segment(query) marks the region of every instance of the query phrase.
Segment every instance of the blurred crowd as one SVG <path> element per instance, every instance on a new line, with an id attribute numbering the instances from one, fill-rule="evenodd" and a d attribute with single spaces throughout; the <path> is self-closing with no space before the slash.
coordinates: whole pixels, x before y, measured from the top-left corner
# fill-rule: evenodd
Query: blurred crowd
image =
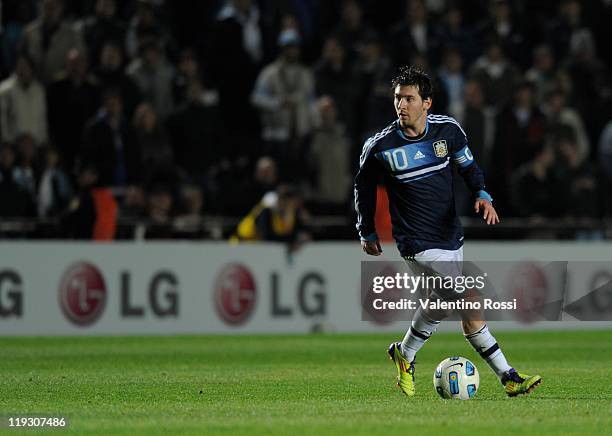
<path id="1" fill-rule="evenodd" d="M 400 65 L 413 64 L 428 72 L 435 82 L 433 113 L 453 115 L 463 126 L 502 217 L 553 218 L 599 218 L 612 216 L 612 84 L 610 74 L 612 2 L 605 0 L 516 1 L 500 0 L 291 0 L 166 1 L 162 0 L 3 0 L 0 51 L 0 217 L 34 217 L 58 219 L 64 237 L 107 239 L 117 237 L 116 219 L 144 219 L 161 226 L 149 228 L 149 237 L 170 237 L 162 225 L 171 221 L 197 225 L 205 216 L 252 217 L 251 234 L 267 239 L 304 237 L 305 233 L 286 230 L 311 215 L 352 217 L 352 183 L 363 141 L 395 118 L 389 81 Z M 460 214 L 471 215 L 469 194 L 457 183 L 457 205 Z M 260 212 L 282 208 L 281 213 L 267 215 L 268 224 L 261 224 Z M 253 222 L 269 230 L 263 237 Z"/>

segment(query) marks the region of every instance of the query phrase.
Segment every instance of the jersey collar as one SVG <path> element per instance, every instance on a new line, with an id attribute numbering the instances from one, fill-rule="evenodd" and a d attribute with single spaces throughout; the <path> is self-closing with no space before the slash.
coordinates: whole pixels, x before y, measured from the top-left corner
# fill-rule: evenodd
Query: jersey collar
<path id="1" fill-rule="evenodd" d="M 427 119 L 426 120 L 426 127 L 424 131 L 421 135 L 414 137 L 409 137 L 405 135 L 400 125 L 399 124 L 399 120 L 395 120 L 396 127 L 396 131 L 401 138 L 405 140 L 412 141 L 418 141 L 422 139 L 427 135 L 429 128 L 429 123 Z"/>

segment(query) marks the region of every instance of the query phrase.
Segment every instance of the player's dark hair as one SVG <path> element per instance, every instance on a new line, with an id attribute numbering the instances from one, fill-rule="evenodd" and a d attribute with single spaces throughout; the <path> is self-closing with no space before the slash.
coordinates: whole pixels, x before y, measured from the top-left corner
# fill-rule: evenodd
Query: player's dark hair
<path id="1" fill-rule="evenodd" d="M 433 89 L 432 81 L 429 75 L 417 68 L 410 66 L 404 66 L 400 67 L 397 75 L 391 80 L 392 88 L 394 89 L 398 86 L 413 86 L 417 87 L 419 94 L 423 100 L 432 97 Z"/>

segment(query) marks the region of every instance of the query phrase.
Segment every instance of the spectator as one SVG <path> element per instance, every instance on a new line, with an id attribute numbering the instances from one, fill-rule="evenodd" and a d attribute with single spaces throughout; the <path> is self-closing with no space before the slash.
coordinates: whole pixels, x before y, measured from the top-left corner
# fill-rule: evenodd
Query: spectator
<path id="1" fill-rule="evenodd" d="M 525 164 L 516 171 L 512 179 L 514 211 L 521 216 L 585 218 L 597 218 L 600 210 L 597 195 L 598 188 L 596 180 L 595 168 L 588 162 L 581 161 L 578 150 L 575 134 L 570 126 L 559 126 L 549 136 L 548 144 L 543 150 L 539 152 L 531 162 Z"/>
<path id="2" fill-rule="evenodd" d="M 364 23 L 362 7 L 358 1 L 354 0 L 343 0 L 341 11 L 341 19 L 339 24 L 332 34 L 339 41 L 343 48 L 349 62 L 358 58 L 364 40 L 375 35 L 375 31 Z"/>
<path id="3" fill-rule="evenodd" d="M 164 117 L 172 111 L 174 101 L 172 94 L 173 69 L 168 63 L 160 49 L 156 40 L 143 40 L 140 49 L 140 55 L 127 67 L 127 73 L 134 81 L 137 85 L 144 99 L 150 101 L 159 116 Z"/>
<path id="4" fill-rule="evenodd" d="M 567 55 L 580 39 L 587 33 L 591 40 L 593 35 L 582 19 L 582 6 L 580 0 L 563 0 L 558 3 L 559 7 L 557 17 L 552 17 L 545 27 L 545 36 L 547 41 L 554 49 L 557 58 L 561 59 Z"/>
<path id="5" fill-rule="evenodd" d="M 537 218 L 552 217 L 556 216 L 557 210 L 557 197 L 553 194 L 560 193 L 556 189 L 556 185 L 553 173 L 555 162 L 555 151 L 552 146 L 548 146 L 541 149 L 532 160 L 518 167 L 514 172 L 510 180 L 512 196 L 511 201 L 513 214 L 520 217 Z"/>
<path id="6" fill-rule="evenodd" d="M 501 42 L 503 51 L 513 63 L 525 68 L 528 61 L 524 55 L 529 52 L 526 49 L 526 31 L 522 28 L 520 20 L 515 17 L 510 4 L 507 0 L 495 0 L 490 2 L 489 17 L 482 22 L 479 27 L 478 32 L 483 40 L 489 38 L 493 37 Z"/>
<path id="7" fill-rule="evenodd" d="M 18 137 L 15 142 L 17 153 L 17 162 L 13 174 L 15 182 L 18 184 L 30 195 L 32 203 L 35 203 L 35 196 L 38 179 L 38 169 L 35 161 L 36 155 L 36 147 L 33 137 L 27 134 L 23 134 Z"/>
<path id="8" fill-rule="evenodd" d="M 224 204 L 223 213 L 234 216 L 243 216 L 269 192 L 274 191 L 278 185 L 278 169 L 276 161 L 272 158 L 268 156 L 262 156 L 256 161 L 252 175 L 241 182 L 233 185 L 234 191 L 227 195 Z"/>
<path id="9" fill-rule="evenodd" d="M 149 224 L 145 236 L 146 239 L 169 239 L 173 237 L 173 231 L 172 227 L 175 214 L 175 200 L 171 189 L 164 185 L 154 185 L 149 191 L 147 198 L 147 216 L 149 220 Z"/>
<path id="10" fill-rule="evenodd" d="M 300 37 L 294 29 L 288 29 L 281 32 L 278 39 L 278 44 L 281 49 L 279 57 L 273 62 L 264 68 L 258 78 L 252 97 L 253 104 L 260 109 L 263 130 L 262 136 L 267 145 L 267 149 L 279 162 L 282 169 L 286 171 L 285 177 L 291 175 L 303 176 L 303 169 L 300 164 L 300 158 L 304 153 L 308 136 L 312 131 L 313 126 L 312 105 L 314 98 L 314 82 L 313 75 L 309 67 L 302 65 L 299 60 L 300 54 Z"/>
<path id="11" fill-rule="evenodd" d="M 249 197 L 256 200 L 248 203 L 250 207 L 262 198 L 267 193 L 275 190 L 278 185 L 278 167 L 275 161 L 271 157 L 264 156 L 257 160 L 253 177 L 253 181 L 249 184 L 252 186 L 252 191 Z"/>
<path id="12" fill-rule="evenodd" d="M 601 130 L 607 121 L 610 113 L 610 101 L 612 101 L 612 83 L 610 79 L 610 72 L 606 65 L 598 58 L 594 40 L 590 33 L 586 32 L 578 35 L 573 40 L 570 50 L 570 55 L 566 60 L 564 68 L 574 86 L 568 98 L 574 108 L 583 114 L 588 115 L 583 117 L 586 129 L 592 141 L 596 141 Z"/>
<path id="13" fill-rule="evenodd" d="M 275 17 L 274 23 L 277 21 L 276 17 L 280 17 L 278 29 L 285 29 L 291 27 L 299 30 L 302 40 L 302 49 L 303 59 L 308 63 L 312 63 L 320 53 L 321 43 L 326 37 L 332 35 L 329 31 L 325 30 L 330 28 L 324 17 L 325 13 L 322 9 L 329 7 L 317 1 L 303 1 L 297 2 L 274 1 L 261 3 L 265 11 L 265 17 Z M 338 2 L 333 2 L 330 6 L 338 12 L 339 8 Z M 269 36 L 266 40 L 270 43 Z"/>
<path id="14" fill-rule="evenodd" d="M 537 101 L 541 104 L 545 101 L 547 93 L 552 89 L 556 74 L 554 54 L 549 46 L 541 44 L 535 47 L 533 51 L 533 58 L 532 65 L 525 74 L 525 79 L 530 82 L 533 83 L 536 88 Z"/>
<path id="15" fill-rule="evenodd" d="M 17 58 L 21 49 L 21 43 L 25 27 L 35 18 L 37 2 L 34 0 L 22 0 L 15 2 L 8 3 L 3 1 L 2 8 L 2 31 L 0 35 L 0 77 L 5 77 L 9 75 L 15 66 Z"/>
<path id="16" fill-rule="evenodd" d="M 86 56 L 76 50 L 71 50 L 67 56 L 65 71 L 58 79 L 49 84 L 47 90 L 49 127 L 53 143 L 61 150 L 61 154 L 68 169 L 73 170 L 74 161 L 79 151 L 84 129 L 87 122 L 95 113 L 100 104 L 100 91 L 93 77 L 88 74 L 88 60 Z"/>
<path id="17" fill-rule="evenodd" d="M 180 216 L 184 222 L 186 221 L 195 224 L 199 224 L 201 221 L 201 216 L 203 201 L 203 196 L 201 191 L 198 187 L 191 185 L 184 185 L 180 191 L 181 197 L 182 209 L 180 213 Z"/>
<path id="18" fill-rule="evenodd" d="M 492 192 L 496 192 L 496 201 L 502 210 L 506 203 L 508 191 L 507 182 L 514 170 L 524 163 L 531 160 L 543 148 L 545 129 L 545 117 L 535 104 L 534 86 L 524 81 L 516 89 L 513 103 L 504 107 L 497 120 L 495 147 L 493 151 L 493 160 L 496 164 L 496 171 L 492 173 L 489 182 Z"/>
<path id="19" fill-rule="evenodd" d="M 288 185 L 280 185 L 276 191 L 265 195 L 259 204 L 239 223 L 235 238 L 244 241 L 258 240 L 263 241 L 276 241 L 288 243 L 289 252 L 294 252 L 300 249 L 303 244 L 311 238 L 306 226 L 306 213 L 302 205 L 302 201 L 295 189 Z"/>
<path id="20" fill-rule="evenodd" d="M 590 158 L 590 153 L 591 149 L 590 142 L 585 130 L 584 125 L 580 116 L 575 110 L 567 106 L 565 93 L 560 88 L 555 88 L 548 93 L 546 103 L 544 110 L 547 119 L 547 123 L 550 129 L 554 129 L 561 125 L 568 126 L 572 129 L 576 139 L 578 157 L 581 162 Z"/>
<path id="21" fill-rule="evenodd" d="M 86 18 L 80 24 L 80 31 L 87 46 L 89 58 L 93 60 L 94 64 L 94 68 L 97 68 L 101 53 L 105 43 L 109 41 L 125 41 L 126 27 L 116 16 L 116 0 L 96 0 L 95 4 L 94 15 Z"/>
<path id="22" fill-rule="evenodd" d="M 194 238 L 203 236 L 202 228 L 203 218 L 202 220 L 203 197 L 201 189 L 196 186 L 190 185 L 184 185 L 180 191 L 180 206 L 174 224 L 174 228 L 179 232 L 181 237 L 187 237 Z"/>
<path id="23" fill-rule="evenodd" d="M 171 49 L 173 44 L 169 34 L 158 18 L 157 12 L 157 8 L 160 2 L 153 0 L 137 0 L 135 13 L 129 23 L 126 34 L 125 46 L 127 54 L 129 58 L 134 58 L 138 56 L 141 50 L 142 45 L 147 41 L 154 40 L 158 42 L 160 51 L 165 54 L 167 50 Z"/>
<path id="24" fill-rule="evenodd" d="M 14 168 L 16 157 L 15 152 L 12 146 L 8 145 L 4 145 L 0 147 L 0 182 L 5 183 L 14 183 Z"/>
<path id="25" fill-rule="evenodd" d="M 441 45 L 458 50 L 466 65 L 470 65 L 479 53 L 474 36 L 470 30 L 464 25 L 464 13 L 457 5 L 451 4 L 447 9 L 442 20 L 436 27 L 434 40 L 439 41 Z"/>
<path id="26" fill-rule="evenodd" d="M 131 119 L 135 109 L 141 100 L 141 94 L 138 87 L 131 78 L 124 74 L 123 67 L 123 52 L 119 44 L 113 41 L 109 41 L 104 44 L 101 52 L 99 66 L 96 72 L 96 77 L 102 89 L 107 89 L 114 88 L 119 90 L 123 104 L 126 118 Z"/>
<path id="27" fill-rule="evenodd" d="M 60 162 L 60 155 L 57 149 L 49 147 L 43 151 L 44 162 L 37 194 L 38 198 L 37 204 L 38 208 L 38 216 L 42 218 L 57 216 L 67 208 L 69 200 L 72 198 L 72 186 L 69 177 L 62 168 Z"/>
<path id="28" fill-rule="evenodd" d="M 130 131 L 131 139 L 130 137 L 129 142 L 135 149 L 140 150 L 140 156 L 141 160 L 139 166 L 142 170 L 142 180 L 146 183 L 151 183 L 157 177 L 174 171 L 174 154 L 169 142 L 167 134 L 163 126 L 158 122 L 158 118 L 151 104 L 147 102 L 143 102 L 136 109 L 133 119 L 133 127 Z"/>
<path id="29" fill-rule="evenodd" d="M 122 218 L 127 218 L 128 221 L 142 219 L 146 218 L 147 214 L 147 201 L 145 189 L 141 186 L 137 185 L 131 185 L 127 187 L 119 212 Z M 134 228 L 130 228 L 125 234 L 130 235 L 134 233 Z"/>
<path id="30" fill-rule="evenodd" d="M 468 80 L 465 84 L 463 97 L 464 103 L 463 112 L 456 117 L 460 120 L 465 132 L 469 132 L 470 138 L 470 148 L 472 152 L 478 160 L 479 165 L 485 174 L 485 178 L 492 169 L 492 151 L 494 146 L 495 124 L 495 112 L 486 106 L 484 93 L 480 83 L 474 80 Z"/>
<path id="31" fill-rule="evenodd" d="M 516 89 L 513 104 L 505 107 L 499 115 L 497 129 L 498 134 L 496 144 L 500 149 L 510 153 L 515 156 L 507 161 L 520 164 L 531 159 L 542 146 L 544 141 L 545 127 L 545 117 L 535 103 L 535 91 L 533 85 L 527 82 L 523 82 Z"/>
<path id="32" fill-rule="evenodd" d="M 5 145 L 0 148 L 0 200 L 0 217 L 26 217 L 34 215 L 34 205 L 32 204 L 31 197 L 24 187 L 16 182 L 15 171 L 15 152 L 11 146 Z"/>
<path id="33" fill-rule="evenodd" d="M 396 66 L 403 65 L 409 63 L 411 57 L 418 53 L 425 56 L 430 56 L 437 51 L 437 42 L 435 38 L 435 27 L 429 23 L 427 10 L 423 0 L 406 0 L 404 16 L 403 20 L 392 29 L 390 34 L 389 43 L 392 59 Z M 437 59 L 428 59 L 428 61 L 437 64 Z"/>
<path id="34" fill-rule="evenodd" d="M 210 67 L 214 83 L 218 84 L 220 109 L 222 120 L 225 125 L 234 125 L 235 132 L 231 134 L 239 141 L 243 140 L 258 130 L 257 121 L 257 113 L 249 101 L 244 101 L 244 96 L 251 95 L 258 72 L 266 57 L 265 43 L 267 30 L 262 21 L 257 3 L 251 0 L 231 0 L 226 3 L 217 16 L 211 38 L 209 51 Z M 239 100 L 241 104 L 240 109 L 242 123 L 234 123 L 236 112 L 236 104 Z"/>
<path id="35" fill-rule="evenodd" d="M 354 86 L 357 78 L 350 66 L 344 49 L 337 37 L 331 36 L 325 40 L 320 58 L 315 65 L 314 70 L 317 95 L 328 95 L 332 97 L 336 103 L 340 117 L 350 131 L 355 131 L 359 114 L 358 105 L 356 104 L 361 93 L 358 86 Z"/>
<path id="36" fill-rule="evenodd" d="M 469 132 L 470 140 L 469 147 L 485 175 L 486 180 L 490 180 L 490 173 L 496 170 L 492 163 L 492 155 L 495 125 L 495 112 L 486 106 L 484 95 L 481 85 L 476 80 L 465 81 L 462 112 L 456 115 L 465 131 Z M 459 216 L 471 216 L 473 212 L 473 195 L 464 183 L 454 183 L 454 190 L 457 212 Z M 459 177 L 458 172 L 454 176 Z"/>
<path id="37" fill-rule="evenodd" d="M 355 73 L 358 79 L 357 85 L 360 97 L 365 99 L 366 104 L 357 118 L 359 127 L 358 134 L 353 137 L 358 143 L 385 127 L 391 118 L 395 117 L 394 111 L 389 102 L 391 91 L 389 84 L 393 73 L 390 60 L 385 53 L 381 41 L 375 36 L 364 40 L 360 56 L 355 65 Z"/>
<path id="38" fill-rule="evenodd" d="M 218 192 L 213 173 L 217 164 L 222 160 L 224 149 L 221 135 L 222 131 L 219 120 L 218 108 L 203 98 L 203 88 L 200 80 L 193 80 L 190 84 L 188 90 L 188 101 L 170 116 L 167 121 L 168 129 L 175 158 L 178 165 L 187 172 L 191 182 L 204 190 L 205 195 L 215 196 Z"/>
<path id="39" fill-rule="evenodd" d="M 185 49 L 181 54 L 176 74 L 173 81 L 173 95 L 175 104 L 180 105 L 184 103 L 188 100 L 188 91 L 190 83 L 196 80 L 201 81 L 204 87 L 202 97 L 209 106 L 218 105 L 219 101 L 219 95 L 218 90 L 209 84 L 204 76 L 199 62 L 194 51 L 190 49 Z"/>
<path id="40" fill-rule="evenodd" d="M 321 121 L 320 125 L 315 131 L 312 141 L 309 159 L 311 165 L 315 173 L 315 181 L 313 193 L 313 199 L 317 205 L 321 206 L 320 210 L 324 210 L 328 213 L 336 213 L 345 214 L 348 209 L 348 198 L 351 193 L 352 177 L 350 169 L 351 144 L 344 127 L 337 119 L 337 111 L 334 100 L 327 96 L 319 98 L 318 107 L 319 114 Z"/>
<path id="41" fill-rule="evenodd" d="M 457 117 L 462 112 L 463 108 L 464 85 L 465 81 L 463 71 L 463 60 L 460 53 L 457 49 L 450 48 L 445 51 L 440 69 L 438 71 L 438 76 L 446 90 L 448 97 L 448 111 L 453 117 Z"/>
<path id="42" fill-rule="evenodd" d="M 47 83 L 54 79 L 56 75 L 62 72 L 68 52 L 73 49 L 83 52 L 85 48 L 81 35 L 75 28 L 73 24 L 68 22 L 63 16 L 64 8 L 64 0 L 42 0 L 41 16 L 26 27 L 23 37 L 23 49 L 31 56 L 41 75 L 43 82 Z"/>
<path id="43" fill-rule="evenodd" d="M 264 50 L 264 32 L 260 18 L 260 12 L 257 4 L 250 0 L 229 0 L 220 11 L 217 17 L 219 25 L 217 31 L 219 32 L 218 37 L 231 35 L 235 37 L 240 34 L 241 37 L 239 41 L 230 41 L 233 43 L 238 43 L 239 46 L 255 65 L 263 62 Z"/>
<path id="44" fill-rule="evenodd" d="M 81 161 L 94 163 L 96 167 L 96 180 L 102 186 L 117 186 L 122 187 L 132 183 L 138 183 L 141 177 L 140 158 L 140 150 L 128 142 L 130 125 L 126 121 L 123 114 L 121 95 L 117 89 L 109 89 L 104 92 L 102 106 L 96 115 L 90 120 L 85 129 L 81 157 Z"/>
<path id="45" fill-rule="evenodd" d="M 48 140 L 48 133 L 45 90 L 41 84 L 34 76 L 32 63 L 26 55 L 22 54 L 18 57 L 14 73 L 7 79 L 0 83 L 0 128 L 2 142 L 12 142 L 20 135 L 26 133 L 31 135 L 39 145 Z"/>
<path id="46" fill-rule="evenodd" d="M 74 198 L 62 219 L 63 232 L 66 237 L 77 239 L 86 239 L 100 241 L 108 241 L 114 239 L 116 231 L 116 221 L 118 209 L 117 204 L 109 188 L 100 185 L 99 173 L 96 165 L 85 161 L 80 166 L 77 179 L 79 190 L 78 195 Z"/>
<path id="47" fill-rule="evenodd" d="M 520 74 L 518 70 L 510 61 L 506 59 L 501 43 L 496 40 L 491 40 L 487 46 L 484 55 L 478 58 L 471 68 L 470 76 L 481 83 L 485 92 L 487 104 L 497 108 L 501 108 L 511 100 L 514 91 L 519 80 Z"/>
<path id="48" fill-rule="evenodd" d="M 575 218 L 595 218 L 599 216 L 599 203 L 597 197 L 597 186 L 595 169 L 593 165 L 581 158 L 575 133 L 570 126 L 560 126 L 551 136 L 551 141 L 557 152 L 558 162 L 556 166 L 557 176 L 557 188 L 560 195 L 555 197 L 559 201 L 560 215 Z"/>

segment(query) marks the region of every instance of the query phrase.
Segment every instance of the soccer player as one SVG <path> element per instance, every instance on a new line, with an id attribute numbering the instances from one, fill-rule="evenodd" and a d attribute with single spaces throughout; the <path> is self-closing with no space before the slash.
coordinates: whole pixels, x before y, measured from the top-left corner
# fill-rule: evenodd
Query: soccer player
<path id="1" fill-rule="evenodd" d="M 474 196 L 474 211 L 481 214 L 488 225 L 495 225 L 499 220 L 490 195 L 486 192 L 483 174 L 470 151 L 465 133 L 457 121 L 449 116 L 427 114 L 432 104 L 432 85 L 430 77 L 414 67 L 402 67 L 392 82 L 397 119 L 365 142 L 360 159 L 360 167 L 355 180 L 355 203 L 358 216 L 357 226 L 363 251 L 370 255 L 379 256 L 382 252 L 374 224 L 377 182 L 382 176 L 387 190 L 394 238 L 401 255 L 410 265 L 436 271 L 435 262 L 463 262 L 463 231 L 455 210 L 451 164 L 455 165 Z M 500 347 L 483 320 L 471 320 L 462 314 L 462 325 L 464 336 L 497 375 L 509 397 L 528 393 L 541 382 L 541 377 L 521 374 L 509 365 Z M 395 342 L 390 345 L 388 352 L 398 371 L 398 386 L 406 396 L 414 396 L 415 355 L 434 332 L 446 314 L 434 311 L 418 309 L 402 342 Z"/>

